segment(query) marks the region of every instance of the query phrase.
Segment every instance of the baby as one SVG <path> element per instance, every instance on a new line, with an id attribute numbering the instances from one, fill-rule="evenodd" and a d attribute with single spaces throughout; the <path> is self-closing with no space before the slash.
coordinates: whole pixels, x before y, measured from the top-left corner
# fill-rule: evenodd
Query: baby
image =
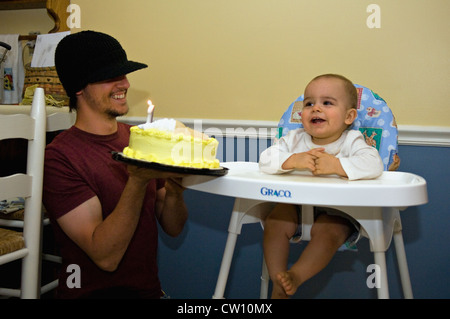
<path id="1" fill-rule="evenodd" d="M 325 74 L 314 78 L 307 86 L 304 93 L 302 116 L 303 128 L 291 131 L 262 153 L 260 157 L 259 166 L 261 171 L 270 174 L 279 174 L 296 170 L 310 172 L 314 175 L 336 175 L 350 180 L 375 178 L 382 174 L 383 164 L 377 150 L 366 143 L 360 131 L 348 129 L 357 117 L 357 91 L 351 81 L 341 75 Z M 327 207 L 317 207 L 314 211 L 314 223 L 311 229 L 311 239 L 299 258 L 290 269 L 286 269 L 290 242 L 296 238 L 301 237 L 301 205 L 280 204 L 274 208 L 265 221 L 264 236 L 264 254 L 273 285 L 272 298 L 285 298 L 294 294 L 299 286 L 322 270 L 330 261 L 340 246 L 345 243 L 354 244 L 359 236 L 359 226 L 357 222 L 342 212 Z"/>

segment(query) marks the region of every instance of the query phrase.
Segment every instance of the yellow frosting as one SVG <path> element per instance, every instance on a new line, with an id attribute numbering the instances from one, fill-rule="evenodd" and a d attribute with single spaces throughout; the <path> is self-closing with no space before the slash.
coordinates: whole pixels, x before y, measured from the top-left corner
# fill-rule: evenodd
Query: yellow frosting
<path id="1" fill-rule="evenodd" d="M 219 168 L 220 164 L 216 157 L 218 142 L 215 138 L 204 139 L 200 137 L 178 133 L 174 134 L 170 132 L 153 128 L 147 129 L 142 129 L 137 126 L 133 126 L 130 130 L 130 137 L 129 146 L 122 151 L 127 157 L 170 165 L 198 168 Z"/>

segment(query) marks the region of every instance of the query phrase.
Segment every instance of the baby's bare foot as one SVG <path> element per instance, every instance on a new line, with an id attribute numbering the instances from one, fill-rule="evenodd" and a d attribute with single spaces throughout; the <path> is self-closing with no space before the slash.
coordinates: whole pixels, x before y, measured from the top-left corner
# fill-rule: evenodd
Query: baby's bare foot
<path id="1" fill-rule="evenodd" d="M 297 282 L 292 274 L 288 271 L 286 272 L 282 272 L 277 275 L 277 279 L 287 295 L 291 295 L 295 294 L 296 291 L 299 285 L 298 286 Z"/>

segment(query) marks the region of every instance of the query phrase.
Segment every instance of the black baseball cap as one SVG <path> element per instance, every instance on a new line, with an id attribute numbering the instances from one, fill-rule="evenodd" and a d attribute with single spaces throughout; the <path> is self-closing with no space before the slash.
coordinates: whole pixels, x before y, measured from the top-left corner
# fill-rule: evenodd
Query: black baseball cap
<path id="1" fill-rule="evenodd" d="M 55 52 L 55 66 L 61 82 L 69 97 L 74 97 L 76 93 L 84 88 L 89 84 L 107 80 L 139 70 L 148 67 L 145 64 L 128 60 L 127 55 L 125 51 L 117 40 L 111 36 L 104 33 L 89 30 L 71 34 L 63 38 L 59 43 Z"/>

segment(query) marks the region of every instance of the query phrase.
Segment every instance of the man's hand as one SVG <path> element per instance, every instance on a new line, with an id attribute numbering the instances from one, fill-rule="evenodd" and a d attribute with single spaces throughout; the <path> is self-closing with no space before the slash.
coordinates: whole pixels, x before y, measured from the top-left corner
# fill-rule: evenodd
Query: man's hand
<path id="1" fill-rule="evenodd" d="M 186 189 L 181 185 L 182 183 L 182 178 L 176 177 L 178 178 L 167 178 L 166 181 L 165 186 L 166 192 L 166 196 L 180 196 L 183 192 Z"/>
<path id="2" fill-rule="evenodd" d="M 160 179 L 181 178 L 187 175 L 184 174 L 151 169 L 149 168 L 144 168 L 133 165 L 128 165 L 128 170 L 130 177 L 131 177 L 145 184 L 151 179 L 162 178 Z"/>

